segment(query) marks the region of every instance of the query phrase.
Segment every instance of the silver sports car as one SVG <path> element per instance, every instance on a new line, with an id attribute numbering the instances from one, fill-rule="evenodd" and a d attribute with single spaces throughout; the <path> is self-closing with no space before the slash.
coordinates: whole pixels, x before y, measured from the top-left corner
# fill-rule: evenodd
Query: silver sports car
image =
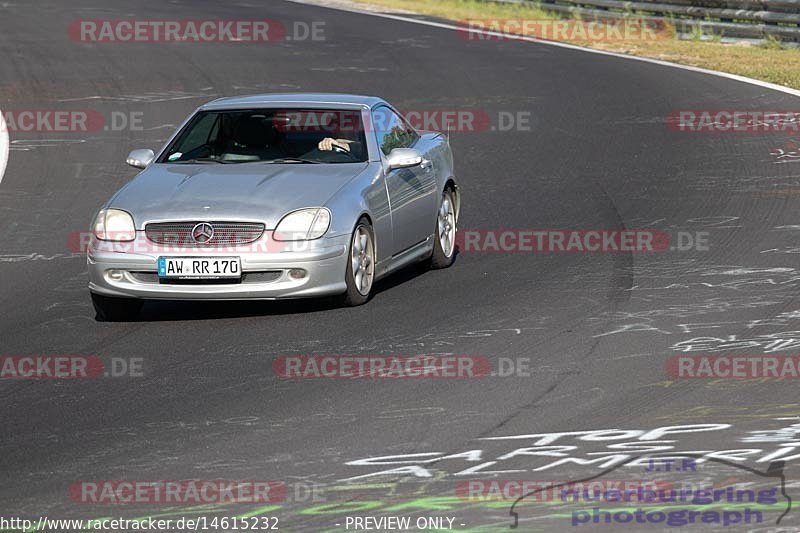
<path id="1" fill-rule="evenodd" d="M 197 109 L 156 155 L 152 150 L 134 150 L 126 163 L 144 170 L 115 194 L 95 216 L 87 255 L 90 290 L 99 321 L 134 318 L 145 299 L 233 300 L 295 298 L 339 294 L 343 305 L 360 305 L 369 299 L 375 280 L 413 262 L 427 261 L 433 269 L 451 266 L 455 253 L 455 233 L 461 203 L 448 138 L 440 133 L 416 131 L 395 108 L 380 98 L 338 94 L 273 94 L 218 99 Z"/>

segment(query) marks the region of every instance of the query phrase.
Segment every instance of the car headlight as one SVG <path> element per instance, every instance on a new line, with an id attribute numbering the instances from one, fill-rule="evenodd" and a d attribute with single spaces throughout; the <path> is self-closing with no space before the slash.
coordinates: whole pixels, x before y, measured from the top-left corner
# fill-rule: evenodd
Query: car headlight
<path id="1" fill-rule="evenodd" d="M 330 211 L 325 208 L 308 208 L 292 212 L 284 216 L 278 224 L 273 234 L 273 238 L 278 241 L 288 241 L 311 240 L 322 237 L 327 231 L 330 225 L 331 217 Z"/>
<path id="2" fill-rule="evenodd" d="M 103 209 L 98 212 L 93 225 L 93 233 L 99 240 L 126 242 L 135 240 L 135 228 L 133 219 L 131 215 L 125 211 L 117 209 Z"/>

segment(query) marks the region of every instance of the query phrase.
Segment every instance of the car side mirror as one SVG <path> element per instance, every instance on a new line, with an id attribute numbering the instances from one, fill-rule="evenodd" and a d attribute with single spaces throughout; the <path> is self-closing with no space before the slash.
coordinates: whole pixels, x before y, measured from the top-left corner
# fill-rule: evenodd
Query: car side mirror
<path id="1" fill-rule="evenodd" d="M 391 151 L 387 157 L 387 162 L 390 170 L 416 166 L 422 164 L 423 158 L 420 152 L 411 148 L 396 148 Z"/>
<path id="2" fill-rule="evenodd" d="M 139 149 L 131 151 L 126 160 L 127 164 L 135 168 L 142 169 L 146 168 L 150 164 L 151 164 L 155 157 L 153 150 L 149 149 Z"/>

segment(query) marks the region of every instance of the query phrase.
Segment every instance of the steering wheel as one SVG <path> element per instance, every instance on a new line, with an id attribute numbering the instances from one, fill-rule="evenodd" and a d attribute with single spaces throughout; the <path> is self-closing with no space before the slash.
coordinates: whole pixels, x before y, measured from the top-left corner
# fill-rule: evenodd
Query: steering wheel
<path id="1" fill-rule="evenodd" d="M 332 153 L 338 154 L 346 156 L 353 160 L 358 160 L 359 156 L 355 155 L 352 150 L 352 144 L 350 150 L 341 147 L 333 143 L 332 148 Z"/>

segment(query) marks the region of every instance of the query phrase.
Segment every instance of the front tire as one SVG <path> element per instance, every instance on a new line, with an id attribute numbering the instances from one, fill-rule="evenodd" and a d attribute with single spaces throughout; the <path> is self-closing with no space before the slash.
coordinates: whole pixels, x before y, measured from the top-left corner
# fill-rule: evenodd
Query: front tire
<path id="1" fill-rule="evenodd" d="M 374 234 L 371 223 L 363 216 L 358 222 L 352 236 L 349 249 L 346 271 L 346 291 L 341 299 L 341 304 L 345 306 L 356 306 L 361 305 L 368 301 L 371 295 L 375 271 L 375 257 Z"/>
<path id="2" fill-rule="evenodd" d="M 433 269 L 447 268 L 453 264 L 455 257 L 456 220 L 455 207 L 455 196 L 453 191 L 449 188 L 444 191 L 437 215 L 436 234 L 435 232 L 434 247 L 430 261 L 430 267 Z"/>
<path id="3" fill-rule="evenodd" d="M 128 321 L 134 319 L 139 313 L 143 305 L 143 301 L 139 299 L 110 297 L 97 294 L 91 293 L 92 302 L 96 313 L 96 320 L 102 322 Z"/>

